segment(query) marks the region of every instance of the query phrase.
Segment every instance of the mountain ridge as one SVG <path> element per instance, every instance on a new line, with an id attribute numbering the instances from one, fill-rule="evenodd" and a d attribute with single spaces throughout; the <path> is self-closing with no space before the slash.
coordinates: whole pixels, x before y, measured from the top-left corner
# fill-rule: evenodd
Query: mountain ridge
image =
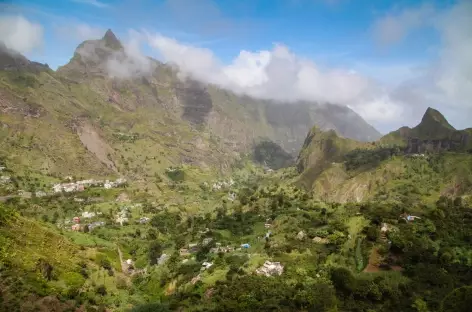
<path id="1" fill-rule="evenodd" d="M 43 168 L 53 174 L 87 173 L 91 174 L 108 173 L 110 164 L 117 168 L 117 173 L 127 175 L 134 171 L 139 172 L 138 176 L 153 174 L 169 165 L 189 164 L 223 172 L 230 170 L 231 164 L 243 154 L 252 153 L 260 142 L 273 141 L 293 156 L 297 154 L 309 129 L 315 124 L 324 129 L 334 129 L 341 135 L 369 141 L 379 136 L 378 132 L 349 108 L 334 105 L 302 102 L 296 104 L 275 104 L 271 101 L 242 96 L 213 85 L 207 85 L 191 79 L 181 80 L 175 68 L 147 57 L 140 59 L 132 58 L 110 29 L 101 39 L 85 41 L 78 46 L 69 63 L 53 71 L 32 71 L 25 67 L 16 72 L 1 71 L 1 95 L 4 100 L 2 104 L 8 112 L 0 120 L 4 127 L 2 138 L 4 150 L 18 151 L 17 162 Z M 14 137 L 32 135 L 36 142 L 25 151 L 18 150 Z M 155 169 L 142 169 L 144 162 L 129 155 L 129 151 L 137 148 L 136 152 L 153 158 L 160 165 L 148 160 L 147 166 Z M 60 148 L 52 139 L 55 135 L 45 135 L 51 131 L 68 138 Z M 126 137 L 136 137 L 136 141 L 130 142 L 125 146 L 119 143 Z M 71 166 L 94 162 L 94 166 Z M 84 140 L 83 133 L 90 133 L 89 137 Z M 151 151 L 153 144 L 156 150 Z M 41 157 L 43 165 L 39 164 Z"/>
<path id="2" fill-rule="evenodd" d="M 421 180 L 424 185 L 432 183 L 421 171 L 427 171 L 430 176 L 437 176 L 430 188 L 437 189 L 436 194 L 450 194 L 452 189 L 454 196 L 465 194 L 471 190 L 472 186 L 465 177 L 470 171 L 467 165 L 472 159 L 471 153 L 472 149 L 470 128 L 462 130 L 455 130 L 440 112 L 432 108 L 428 108 L 419 124 L 413 128 L 403 127 L 386 135 L 379 140 L 371 143 L 360 142 L 338 137 L 334 132 L 324 132 L 314 127 L 307 137 L 297 160 L 297 166 L 299 174 L 296 183 L 313 192 L 324 199 L 343 202 L 350 201 L 356 202 L 371 199 L 379 192 L 383 194 L 395 193 L 395 180 L 404 180 L 404 184 L 410 184 L 415 177 L 405 171 L 410 167 L 416 170 L 420 159 L 423 164 L 416 179 Z M 438 169 L 437 162 L 442 163 L 443 169 Z"/>

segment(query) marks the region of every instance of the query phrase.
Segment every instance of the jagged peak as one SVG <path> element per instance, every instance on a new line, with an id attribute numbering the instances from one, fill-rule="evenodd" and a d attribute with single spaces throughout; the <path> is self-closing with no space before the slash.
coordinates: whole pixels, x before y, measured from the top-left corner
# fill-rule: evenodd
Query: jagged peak
<path id="1" fill-rule="evenodd" d="M 419 126 L 437 126 L 439 125 L 443 127 L 447 128 L 451 130 L 455 130 L 455 129 L 439 111 L 430 107 L 428 107 L 425 113 Z"/>
<path id="2" fill-rule="evenodd" d="M 111 29 L 108 29 L 102 39 L 102 41 L 104 41 L 106 46 L 110 48 L 118 50 L 118 49 L 122 49 L 123 47 L 121 43 Z"/>

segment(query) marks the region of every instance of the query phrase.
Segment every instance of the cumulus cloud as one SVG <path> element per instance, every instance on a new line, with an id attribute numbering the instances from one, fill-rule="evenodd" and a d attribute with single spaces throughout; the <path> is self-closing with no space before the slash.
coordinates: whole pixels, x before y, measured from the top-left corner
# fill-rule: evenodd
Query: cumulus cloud
<path id="1" fill-rule="evenodd" d="M 351 103 L 365 94 L 371 86 L 371 81 L 351 71 L 343 69 L 325 69 L 321 68 L 311 61 L 300 57 L 291 52 L 289 48 L 280 44 L 275 44 L 272 49 L 253 52 L 244 50 L 240 52 L 238 56 L 227 65 L 223 64 L 214 54 L 211 50 L 182 43 L 174 39 L 157 34 L 155 35 L 147 34 L 147 40 L 149 44 L 162 58 L 166 62 L 177 65 L 183 77 L 190 77 L 204 82 L 218 85 L 240 94 L 244 94 L 259 98 L 287 101 L 293 101 L 306 100 L 344 104 Z"/>
<path id="2" fill-rule="evenodd" d="M 41 25 L 32 22 L 20 15 L 13 16 L 0 16 L 0 41 L 3 41 L 7 47 L 20 53 L 27 53 L 42 46 L 43 42 L 43 29 Z"/>
<path id="3" fill-rule="evenodd" d="M 424 4 L 417 7 L 405 9 L 399 12 L 390 13 L 382 17 L 375 22 L 373 27 L 374 35 L 377 41 L 383 44 L 388 45 L 401 41 L 406 35 L 415 30 L 431 23 L 437 12 L 433 6 L 429 4 Z"/>

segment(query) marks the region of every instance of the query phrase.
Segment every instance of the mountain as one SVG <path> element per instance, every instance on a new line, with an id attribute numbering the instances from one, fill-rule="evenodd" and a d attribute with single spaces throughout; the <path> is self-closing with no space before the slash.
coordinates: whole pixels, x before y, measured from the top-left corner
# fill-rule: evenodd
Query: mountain
<path id="1" fill-rule="evenodd" d="M 297 160 L 297 167 L 300 174 L 296 183 L 311 191 L 321 199 L 341 202 L 370 200 L 382 198 L 396 201 L 403 200 L 421 201 L 426 198 L 430 200 L 436 199 L 441 195 L 450 195 L 457 196 L 469 194 L 472 189 L 472 181 L 469 176 L 472 172 L 472 162 L 471 129 L 459 130 L 454 129 L 440 112 L 428 107 L 419 125 L 413 128 L 403 127 L 386 135 L 377 141 L 368 143 L 342 138 L 332 131 L 324 132 L 315 127 L 308 134 Z"/>
<path id="2" fill-rule="evenodd" d="M 227 173 L 232 163 L 243 153 L 252 153 L 259 142 L 272 141 L 293 156 L 297 154 L 309 129 L 315 124 L 324 130 L 333 129 L 340 135 L 368 142 L 379 137 L 379 133 L 349 108 L 329 104 L 307 103 L 277 103 L 236 94 L 213 85 L 206 85 L 191 79 L 180 79 L 178 69 L 147 57 L 137 56 L 125 49 L 113 32 L 109 29 L 102 39 L 85 41 L 79 45 L 69 63 L 61 67 L 55 72 L 28 60 L 21 55 L 2 50 L 0 60 L 6 60 L 0 72 L 0 108 L 3 112 L 0 118 L 0 145 L 14 165 L 37 169 L 44 173 L 63 176 L 67 174 L 104 176 L 112 174 L 129 175 L 137 179 L 153 176 L 169 166 L 182 163 Z"/>
<path id="3" fill-rule="evenodd" d="M 472 148 L 472 129 L 456 130 L 445 118 L 440 112 L 432 108 L 428 108 L 425 113 L 420 123 L 415 127 L 411 129 L 407 127 L 400 128 L 399 130 L 392 132 L 383 137 L 380 141 L 386 144 L 394 144 L 405 147 L 408 153 L 419 153 L 445 151 L 463 151 Z"/>

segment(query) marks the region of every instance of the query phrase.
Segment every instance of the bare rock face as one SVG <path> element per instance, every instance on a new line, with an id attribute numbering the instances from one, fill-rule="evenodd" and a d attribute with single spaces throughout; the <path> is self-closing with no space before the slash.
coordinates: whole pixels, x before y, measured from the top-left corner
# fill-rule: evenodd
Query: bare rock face
<path id="1" fill-rule="evenodd" d="M 183 109 L 182 118 L 188 121 L 193 124 L 200 125 L 206 123 L 207 117 L 213 107 L 213 103 L 212 99 L 210 95 L 204 86 L 196 81 L 188 80 L 182 83 L 178 83 L 174 86 L 178 98 L 183 105 Z"/>

